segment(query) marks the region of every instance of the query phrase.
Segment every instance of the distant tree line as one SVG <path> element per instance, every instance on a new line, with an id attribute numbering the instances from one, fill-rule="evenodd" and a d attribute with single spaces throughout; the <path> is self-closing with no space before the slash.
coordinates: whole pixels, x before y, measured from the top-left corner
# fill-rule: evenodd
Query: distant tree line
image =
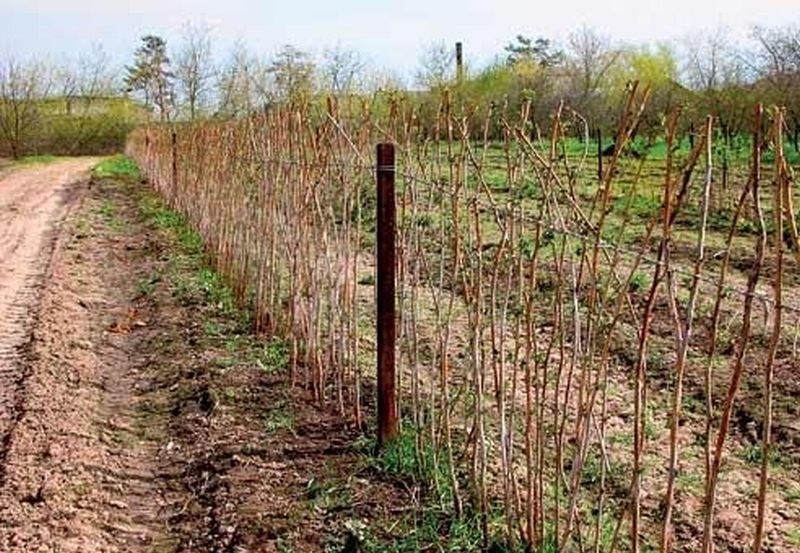
<path id="1" fill-rule="evenodd" d="M 17 158 L 25 155 L 46 153 L 70 155 L 83 154 L 100 154 L 119 151 L 127 134 L 144 115 L 144 109 L 120 95 L 116 75 L 106 51 L 96 46 L 91 52 L 56 64 L 38 60 L 23 60 L 10 57 L 0 59 L 0 156 Z"/>
<path id="2" fill-rule="evenodd" d="M 693 119 L 699 126 L 706 115 L 713 115 L 727 145 L 739 134 L 749 129 L 754 105 L 757 101 L 786 108 L 791 134 L 797 149 L 800 132 L 800 25 L 791 25 L 779 28 L 751 28 L 752 41 L 744 45 L 733 40 L 725 29 L 695 34 L 679 44 L 634 45 L 614 44 L 611 39 L 585 26 L 570 34 L 566 44 L 560 45 L 548 39 L 517 36 L 492 63 L 475 71 L 468 71 L 469 78 L 461 84 L 455 82 L 455 70 L 444 71 L 453 58 L 443 56 L 444 44 L 433 45 L 424 53 L 417 77 L 417 85 L 427 91 L 457 87 L 468 105 L 500 105 L 511 114 L 518 112 L 523 102 L 530 102 L 533 121 L 541 121 L 560 106 L 579 114 L 586 123 L 592 136 L 598 129 L 611 140 L 623 101 L 634 81 L 649 91 L 650 99 L 638 130 L 639 137 L 647 141 L 661 135 L 664 114 L 679 105 L 686 116 L 688 134 Z"/>
<path id="3" fill-rule="evenodd" d="M 175 49 L 159 36 L 144 35 L 125 69 L 117 70 L 101 48 L 58 65 L 35 60 L 0 59 L 0 156 L 51 150 L 67 153 L 92 152 L 119 147 L 128 128 L 145 118 L 168 122 L 213 118 L 237 118 L 279 103 L 321 102 L 327 96 L 372 99 L 378 89 L 419 103 L 421 125 L 432 124 L 445 89 L 464 110 L 492 110 L 507 117 L 517 116 L 525 105 L 533 123 L 545 121 L 557 107 L 579 115 L 592 135 L 600 130 L 610 141 L 624 98 L 634 80 L 649 90 L 650 99 L 637 133 L 644 141 L 660 136 L 664 113 L 679 105 L 692 121 L 712 113 L 727 144 L 748 127 L 753 104 L 758 101 L 785 107 L 795 147 L 800 135 L 800 24 L 774 28 L 753 27 L 748 45 L 733 41 L 724 29 L 691 35 L 679 44 L 634 45 L 617 43 L 587 26 L 575 30 L 563 44 L 544 37 L 515 36 L 486 66 L 474 68 L 468 63 L 457 80 L 454 45 L 438 42 L 423 47 L 412 84 L 393 72 L 378 69 L 357 51 L 334 45 L 315 55 L 288 44 L 269 57 L 259 56 L 239 42 L 226 54 L 218 55 L 211 28 L 187 24 Z M 489 130 L 499 137 L 499 122 Z M 464 38 L 469 60 L 469 37 Z"/>

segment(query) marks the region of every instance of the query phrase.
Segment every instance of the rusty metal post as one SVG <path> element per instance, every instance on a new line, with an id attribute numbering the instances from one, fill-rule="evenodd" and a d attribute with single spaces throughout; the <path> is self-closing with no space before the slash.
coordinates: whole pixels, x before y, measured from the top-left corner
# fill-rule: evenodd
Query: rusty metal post
<path id="1" fill-rule="evenodd" d="M 601 183 L 603 180 L 603 159 L 602 136 L 602 132 L 599 127 L 596 131 L 597 146 L 598 166 L 598 179 Z"/>
<path id="2" fill-rule="evenodd" d="M 171 194 L 176 194 L 178 174 L 177 159 L 177 132 L 173 130 L 172 135 L 172 171 Z M 171 201 L 174 198 L 170 198 Z"/>
<path id="3" fill-rule="evenodd" d="M 395 243 L 396 216 L 395 195 L 395 153 L 393 144 L 378 144 L 377 149 L 377 223 L 376 227 L 377 249 L 377 376 L 378 391 L 377 405 L 378 409 L 377 418 L 378 427 L 377 444 L 379 450 L 395 437 L 398 431 L 395 368 L 396 319 L 395 312 L 395 276 L 396 266 Z"/>
<path id="4" fill-rule="evenodd" d="M 463 82 L 464 75 L 463 58 L 463 45 L 460 41 L 456 43 L 456 72 L 457 84 L 460 86 Z"/>

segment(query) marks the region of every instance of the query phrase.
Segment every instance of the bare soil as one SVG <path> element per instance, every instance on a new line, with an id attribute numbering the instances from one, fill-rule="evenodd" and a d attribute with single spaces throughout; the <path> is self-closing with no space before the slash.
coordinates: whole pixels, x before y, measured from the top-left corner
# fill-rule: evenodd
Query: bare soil
<path id="1" fill-rule="evenodd" d="M 21 391 L 26 375 L 22 365 L 22 353 L 29 339 L 38 303 L 40 286 L 45 279 L 61 222 L 74 202 L 74 182 L 82 178 L 88 178 L 88 170 L 95 160 L 77 160 L 55 165 L 39 166 L 5 174 L 0 183 L 0 314 L 0 445 L 0 483 L 4 477 L 3 463 L 13 429 L 22 415 Z"/>
<path id="2" fill-rule="evenodd" d="M 50 552 L 286 552 L 346 551 L 360 540 L 353 533 L 377 518 L 392 519 L 408 505 L 408 490 L 374 472 L 360 430 L 349 427 L 338 414 L 315 406 L 306 390 L 289 387 L 286 356 L 281 344 L 250 335 L 248 319 L 231 304 L 229 291 L 202 267 L 202 254 L 192 239 L 163 221 L 175 219 L 138 180 L 88 178 L 94 160 L 77 160 L 15 170 L 0 181 L 0 312 L 13 314 L 0 320 L 0 431 L 0 551 L 7 553 Z"/>
<path id="3" fill-rule="evenodd" d="M 113 321 L 130 313 L 126 295 L 131 284 L 115 237 L 93 228 L 89 173 L 96 160 L 76 160 L 17 170 L 0 182 L 5 224 L 1 306 L 13 314 L 4 318 L 2 406 L 5 416 L 0 483 L 0 551 L 125 551 L 160 540 L 160 499 L 154 477 L 155 442 L 138 430 L 134 415 L 138 363 L 137 338 L 114 330 Z"/>
<path id="4" fill-rule="evenodd" d="M 143 184 L 134 179 L 90 179 L 88 170 L 96 161 L 86 159 L 8 170 L 0 175 L 0 553 L 55 552 L 204 552 L 208 553 L 405 551 L 436 550 L 449 538 L 451 551 L 473 551 L 481 547 L 467 531 L 462 546 L 455 546 L 456 523 L 426 503 L 427 489 L 411 475 L 393 473 L 370 456 L 370 440 L 338 413 L 315 405 L 310 392 L 289 383 L 286 345 L 251 334 L 248 317 L 236 308 L 224 283 L 204 267 L 201 245 Z M 781 364 L 776 427 L 783 461 L 771 478 L 775 493 L 768 522 L 768 551 L 800 551 L 800 488 L 797 483 L 797 367 Z M 718 516 L 718 551 L 741 551 L 748 540 L 742 530 L 751 527 L 756 468 L 740 454 L 748 449 L 759 398 L 757 386 L 748 387 L 736 417 L 736 438 Z M 676 517 L 676 536 L 682 552 L 696 550 L 701 505 L 693 499 L 702 482 L 686 479 Z M 630 398 L 620 396 L 618 409 L 610 409 L 609 429 L 618 423 L 622 434 Z M 700 467 L 702 450 L 695 446 L 683 461 Z M 686 397 L 694 398 L 698 391 L 690 386 Z M 611 445 L 610 455 L 627 444 Z"/>

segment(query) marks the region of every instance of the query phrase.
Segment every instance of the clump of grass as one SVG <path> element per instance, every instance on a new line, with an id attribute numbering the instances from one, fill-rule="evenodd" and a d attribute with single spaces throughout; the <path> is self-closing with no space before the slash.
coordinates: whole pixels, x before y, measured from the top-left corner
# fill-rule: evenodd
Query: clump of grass
<path id="1" fill-rule="evenodd" d="M 185 254 L 192 255 L 199 255 L 202 251 L 202 240 L 199 234 L 190 228 L 184 215 L 167 207 L 162 200 L 152 193 L 143 197 L 139 203 L 139 208 L 148 223 L 159 229 L 175 234 Z"/>
<path id="2" fill-rule="evenodd" d="M 134 179 L 141 179 L 141 173 L 137 165 L 131 158 L 121 155 L 106 158 L 93 168 L 92 175 L 97 178 L 127 177 Z M 42 156 L 51 158 L 54 156 Z"/>
<path id="3" fill-rule="evenodd" d="M 288 401 L 284 400 L 280 400 L 274 402 L 267 407 L 262 416 L 262 421 L 266 432 L 271 434 L 283 430 L 293 431 L 295 423 L 295 419 Z"/>

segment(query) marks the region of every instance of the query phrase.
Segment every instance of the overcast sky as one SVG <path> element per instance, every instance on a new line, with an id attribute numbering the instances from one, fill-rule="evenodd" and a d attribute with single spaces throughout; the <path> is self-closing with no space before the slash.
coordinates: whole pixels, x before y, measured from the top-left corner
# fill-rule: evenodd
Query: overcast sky
<path id="1" fill-rule="evenodd" d="M 220 56 L 238 39 L 258 54 L 270 55 L 287 42 L 312 52 L 321 52 L 324 47 L 338 44 L 362 52 L 376 67 L 390 68 L 408 76 L 413 70 L 425 45 L 438 41 L 464 41 L 467 60 L 475 68 L 502 52 L 502 48 L 518 34 L 563 40 L 573 30 L 585 24 L 617 41 L 637 43 L 679 39 L 697 30 L 727 27 L 733 36 L 744 39 L 753 23 L 771 26 L 800 23 L 800 0 L 484 0 L 478 3 L 467 0 L 262 0 L 0 0 L 0 53 L 23 57 L 33 54 L 56 57 L 89 50 L 93 44 L 100 44 L 120 63 L 128 62 L 142 34 L 159 34 L 170 44 L 177 43 L 184 22 L 205 23 L 213 27 Z"/>

